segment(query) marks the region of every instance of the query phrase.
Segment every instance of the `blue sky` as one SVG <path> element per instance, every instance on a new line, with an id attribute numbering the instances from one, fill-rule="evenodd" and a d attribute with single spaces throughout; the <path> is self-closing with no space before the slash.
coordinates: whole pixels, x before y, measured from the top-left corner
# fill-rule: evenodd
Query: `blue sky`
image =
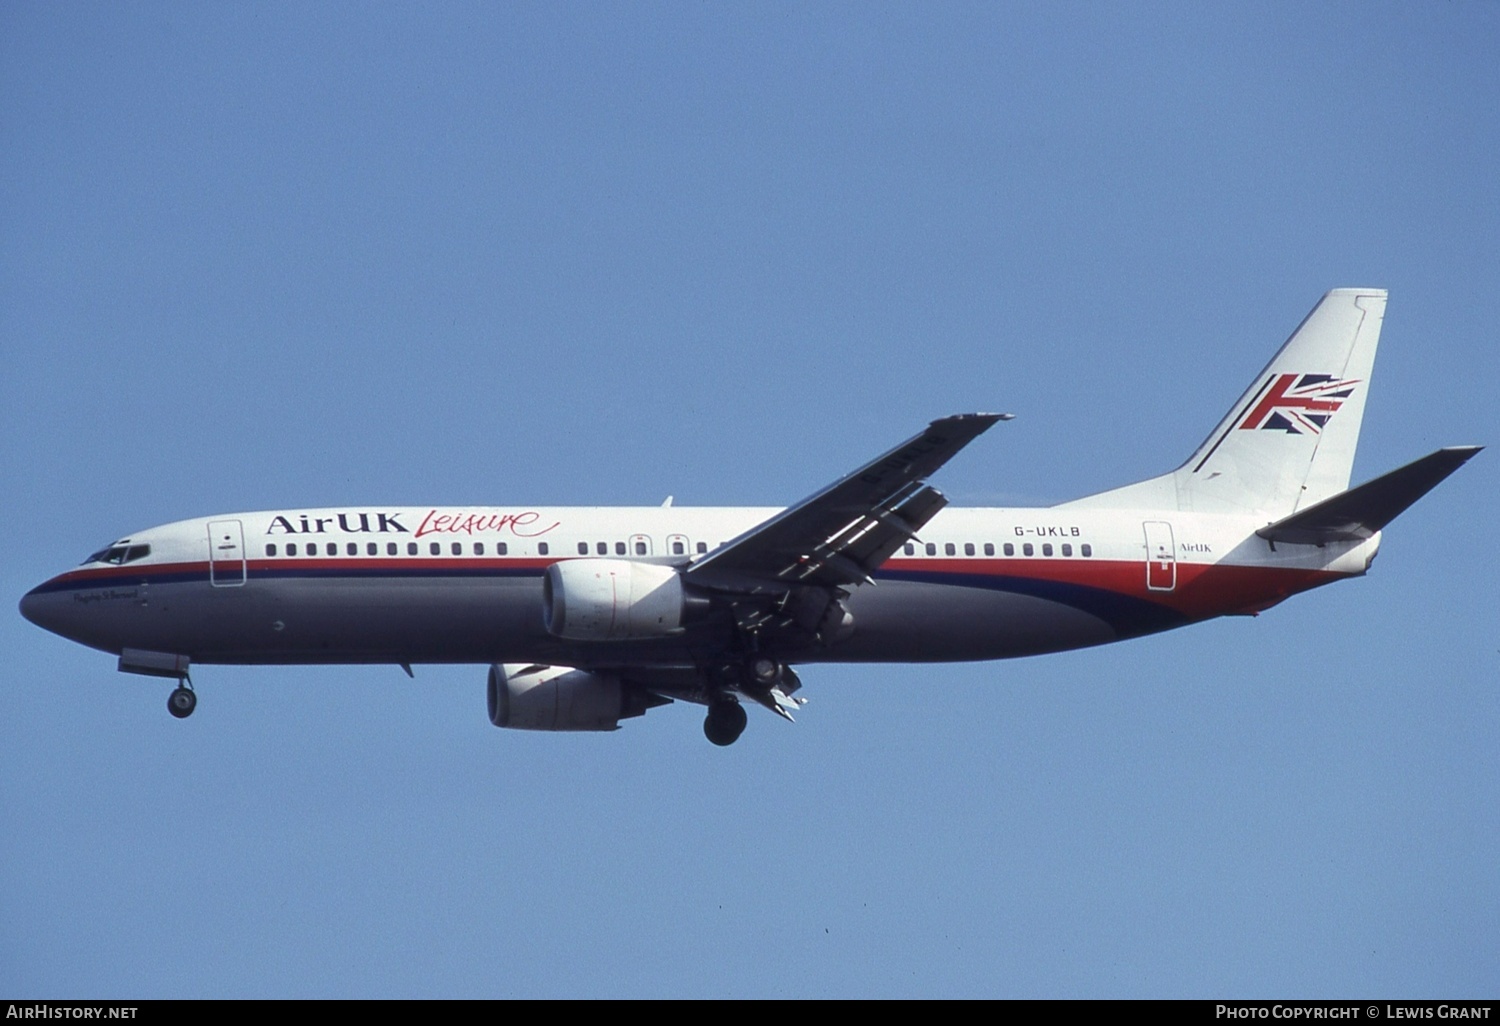
<path id="1" fill-rule="evenodd" d="M 944 413 L 1015 411 L 935 479 L 958 504 L 1049 504 L 1164 471 L 1184 459 L 1325 289 L 1367 284 L 1392 290 L 1355 478 L 1366 479 L 1445 444 L 1494 442 L 1500 247 L 1500 8 L 1493 4 L 143 5 L 12 3 L 0 8 L 0 466 L 9 548 L 0 579 L 12 599 L 118 535 L 184 517 L 283 506 L 409 504 L 774 504 L 802 497 Z M 794 727 L 759 714 L 733 749 L 708 746 L 695 709 L 666 707 L 603 737 L 498 732 L 484 718 L 483 667 L 198 669 L 198 714 L 172 721 L 161 682 L 115 673 L 112 659 L 0 616 L 9 677 L 0 712 L 0 993 L 33 996 L 1495 996 L 1500 987 L 1500 707 L 1492 453 L 1484 453 L 1395 524 L 1372 574 L 1267 612 L 1088 652 L 983 665 L 822 667 L 804 674 L 811 701 Z"/>

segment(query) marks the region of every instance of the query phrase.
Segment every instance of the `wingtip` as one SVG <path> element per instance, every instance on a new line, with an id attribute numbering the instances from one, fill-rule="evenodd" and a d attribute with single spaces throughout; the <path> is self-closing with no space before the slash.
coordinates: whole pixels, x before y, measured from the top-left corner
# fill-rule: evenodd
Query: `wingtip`
<path id="1" fill-rule="evenodd" d="M 1455 461 L 1457 466 L 1460 466 L 1484 450 L 1485 446 L 1481 445 L 1459 445 L 1457 446 L 1445 446 L 1439 451 Z"/>
<path id="2" fill-rule="evenodd" d="M 977 412 L 952 415 L 945 417 L 933 422 L 933 424 L 970 421 L 982 422 L 987 426 L 997 422 L 1013 420 L 1017 416 L 1013 413 L 997 413 Z"/>

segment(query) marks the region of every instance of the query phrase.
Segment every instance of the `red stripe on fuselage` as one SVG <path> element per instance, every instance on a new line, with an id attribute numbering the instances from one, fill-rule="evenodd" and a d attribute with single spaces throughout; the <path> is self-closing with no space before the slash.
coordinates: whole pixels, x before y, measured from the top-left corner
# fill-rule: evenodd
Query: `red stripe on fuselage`
<path id="1" fill-rule="evenodd" d="M 117 583 L 123 581 L 138 581 L 163 576 L 175 576 L 198 573 L 207 577 L 209 565 L 206 561 L 181 563 L 136 563 L 120 566 L 74 569 L 54 578 L 47 584 L 52 585 L 70 584 Z"/>
<path id="2" fill-rule="evenodd" d="M 343 569 L 363 572 L 389 572 L 394 576 L 404 576 L 413 572 L 534 570 L 539 573 L 558 559 L 554 558 L 428 558 L 406 557 L 369 558 L 359 557 L 318 558 L 294 558 L 283 559 L 252 559 L 245 562 L 248 574 L 310 570 L 325 572 Z M 210 569 L 209 561 L 176 563 L 138 563 L 130 565 L 78 569 L 62 574 L 47 583 L 52 586 L 70 585 L 87 586 L 149 581 L 155 578 L 201 576 L 206 582 Z M 214 564 L 220 574 L 237 574 L 238 561 L 230 560 Z"/>
<path id="3" fill-rule="evenodd" d="M 1175 587 L 1171 592 L 1147 589 L 1146 563 L 1095 559 L 1006 558 L 892 558 L 880 570 L 956 578 L 981 578 L 1003 588 L 1005 579 L 1044 581 L 1097 589 L 1154 603 L 1194 619 L 1266 608 L 1290 596 L 1347 576 L 1328 570 L 1225 564 L 1177 562 Z M 249 576 L 307 571 L 333 575 L 342 570 L 367 575 L 386 573 L 395 578 L 424 574 L 541 572 L 560 559 L 554 557 L 508 558 L 379 557 L 295 558 L 248 560 L 246 565 Z M 197 576 L 208 581 L 208 561 L 85 568 L 70 571 L 48 582 L 51 588 L 149 582 L 154 578 Z M 233 561 L 219 569 L 234 572 Z"/>
<path id="4" fill-rule="evenodd" d="M 1263 609 L 1297 593 L 1340 579 L 1345 575 L 1325 570 L 1226 564 L 1176 563 L 1176 587 L 1170 591 L 1147 589 L 1147 564 L 1143 562 L 1077 559 L 976 558 L 899 559 L 889 560 L 881 569 L 897 572 L 989 578 L 1001 587 L 1006 578 L 1046 581 L 1098 589 L 1158 604 L 1194 619 Z"/>

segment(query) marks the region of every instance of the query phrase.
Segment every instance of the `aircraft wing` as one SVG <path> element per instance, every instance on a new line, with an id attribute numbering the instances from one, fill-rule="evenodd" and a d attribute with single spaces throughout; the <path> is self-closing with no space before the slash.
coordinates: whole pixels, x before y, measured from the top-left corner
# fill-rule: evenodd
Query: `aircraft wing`
<path id="1" fill-rule="evenodd" d="M 870 581 L 873 571 L 946 505 L 947 499 L 924 481 L 978 435 L 1009 415 L 965 414 L 934 420 L 924 431 L 825 488 L 739 536 L 692 564 L 685 572 L 688 580 L 710 585 L 731 586 L 746 579 L 837 587 Z"/>

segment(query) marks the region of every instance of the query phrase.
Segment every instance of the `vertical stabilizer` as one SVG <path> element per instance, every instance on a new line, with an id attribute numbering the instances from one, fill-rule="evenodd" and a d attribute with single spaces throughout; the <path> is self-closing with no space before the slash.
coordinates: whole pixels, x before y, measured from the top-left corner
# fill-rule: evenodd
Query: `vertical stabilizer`
<path id="1" fill-rule="evenodd" d="M 1112 507 L 1143 506 L 1220 513 L 1264 513 L 1280 518 L 1346 490 L 1350 478 L 1387 297 L 1385 290 L 1348 288 L 1328 292 L 1184 466 L 1168 475 L 1080 500 L 1067 505 Z"/>

